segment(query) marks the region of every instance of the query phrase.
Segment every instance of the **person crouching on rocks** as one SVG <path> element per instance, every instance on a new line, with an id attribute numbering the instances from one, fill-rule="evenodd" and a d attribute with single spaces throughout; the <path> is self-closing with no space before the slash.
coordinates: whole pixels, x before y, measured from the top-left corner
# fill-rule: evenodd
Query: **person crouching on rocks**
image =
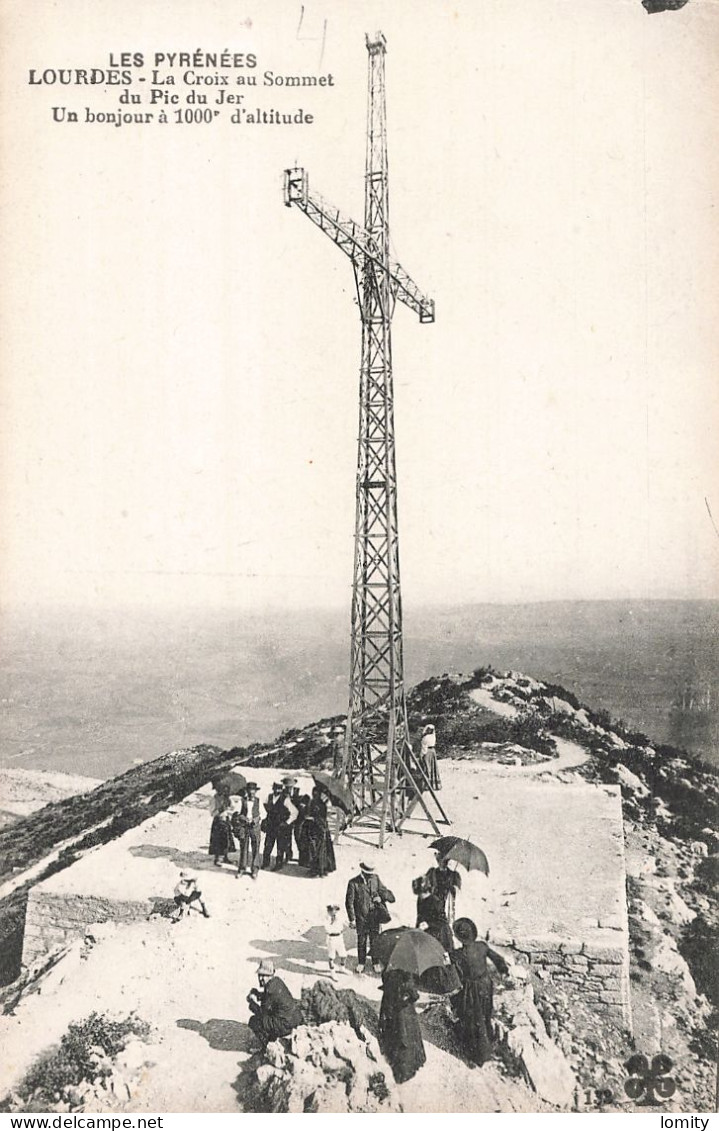
<path id="1" fill-rule="evenodd" d="M 206 918 L 210 917 L 201 892 L 198 887 L 196 877 L 185 871 L 181 871 L 179 881 L 174 890 L 174 901 L 176 905 L 176 909 L 171 918 L 172 923 L 178 922 L 191 908 L 193 904 L 197 904 L 202 914 Z"/>
<path id="2" fill-rule="evenodd" d="M 467 1058 L 474 1066 L 480 1066 L 490 1059 L 492 1054 L 492 1037 L 493 983 L 487 964 L 488 957 L 502 974 L 506 974 L 509 968 L 504 958 L 490 948 L 486 942 L 479 939 L 476 924 L 468 918 L 459 918 L 454 925 L 454 933 L 462 945 L 460 949 L 453 951 L 451 957 L 462 983 L 462 988 L 453 998 L 453 1005 L 458 1017 L 457 1029 Z"/>
<path id="3" fill-rule="evenodd" d="M 249 1020 L 249 1026 L 263 1048 L 270 1042 L 287 1035 L 304 1022 L 300 1005 L 293 997 L 283 980 L 276 975 L 274 963 L 268 960 L 264 960 L 260 963 L 257 974 L 260 989 L 252 989 L 246 998 L 252 1015 Z"/>

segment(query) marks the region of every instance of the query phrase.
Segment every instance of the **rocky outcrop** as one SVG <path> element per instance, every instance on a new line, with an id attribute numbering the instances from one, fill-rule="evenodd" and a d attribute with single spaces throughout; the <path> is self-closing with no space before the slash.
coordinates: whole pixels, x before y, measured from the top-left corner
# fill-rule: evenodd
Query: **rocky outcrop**
<path id="1" fill-rule="evenodd" d="M 498 1039 L 518 1062 L 523 1076 L 540 1098 L 562 1110 L 569 1110 L 574 1106 L 577 1082 L 564 1053 L 551 1038 L 536 1004 L 531 983 L 524 979 L 524 972 L 515 968 L 512 972 L 512 988 L 504 989 L 497 999 L 497 1015 L 496 1026 Z"/>
<path id="2" fill-rule="evenodd" d="M 389 1113 L 402 1111 L 391 1069 L 382 1056 L 376 1039 L 365 1029 L 358 1032 L 347 1023 L 332 1021 L 324 1024 L 298 1027 L 290 1035 L 269 1044 L 266 1051 L 266 1061 L 256 1069 L 256 1087 L 251 1110 L 266 1112 L 310 1113 Z"/>

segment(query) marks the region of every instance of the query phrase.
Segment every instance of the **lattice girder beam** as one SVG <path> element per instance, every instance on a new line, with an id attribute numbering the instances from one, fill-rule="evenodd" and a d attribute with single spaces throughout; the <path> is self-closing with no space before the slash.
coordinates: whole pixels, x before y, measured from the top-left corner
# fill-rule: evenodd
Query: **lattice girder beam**
<path id="1" fill-rule="evenodd" d="M 309 179 L 306 170 L 296 167 L 285 171 L 284 201 L 287 207 L 296 206 L 345 253 L 357 270 L 361 272 L 367 259 L 382 271 L 382 262 L 377 248 L 365 227 L 345 216 L 317 193 L 309 190 Z M 424 295 L 409 275 L 399 263 L 390 260 L 391 289 L 393 298 L 401 302 L 417 314 L 421 322 L 432 323 L 435 318 L 434 300 Z"/>

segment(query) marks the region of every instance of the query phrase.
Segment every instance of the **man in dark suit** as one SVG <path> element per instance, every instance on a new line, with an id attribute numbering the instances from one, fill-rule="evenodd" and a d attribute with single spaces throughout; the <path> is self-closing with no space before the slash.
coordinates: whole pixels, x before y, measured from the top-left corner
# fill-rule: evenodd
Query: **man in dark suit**
<path id="1" fill-rule="evenodd" d="M 276 834 L 277 854 L 274 870 L 279 870 L 292 859 L 292 848 L 293 828 L 298 816 L 298 811 L 293 799 L 293 791 L 296 786 L 296 778 L 286 777 L 282 779 L 282 789 L 276 802 L 273 812 L 277 818 L 277 830 Z"/>
<path id="2" fill-rule="evenodd" d="M 375 953 L 375 942 L 380 932 L 382 923 L 388 921 L 389 916 L 385 904 L 395 902 L 395 895 L 382 884 L 372 865 L 360 863 L 360 875 L 353 877 L 348 884 L 345 904 L 350 927 L 356 928 L 358 949 L 358 973 L 366 972 L 367 952 L 378 973 L 381 968 L 377 965 Z"/>
<path id="3" fill-rule="evenodd" d="M 284 815 L 284 811 L 277 807 L 282 791 L 282 785 L 276 781 L 272 786 L 272 790 L 264 805 L 266 813 L 265 824 L 265 836 L 262 863 L 263 868 L 269 868 L 271 864 L 271 855 L 276 844 L 279 825 Z"/>
<path id="4" fill-rule="evenodd" d="M 248 1025 L 264 1048 L 268 1043 L 282 1036 L 287 1036 L 295 1027 L 304 1024 L 300 1004 L 292 995 L 283 980 L 276 976 L 274 964 L 268 960 L 263 960 L 258 969 L 259 990 L 252 989 L 247 999 L 252 1014 Z"/>
<path id="5" fill-rule="evenodd" d="M 257 783 L 248 782 L 243 793 L 239 808 L 232 814 L 231 825 L 239 844 L 238 866 L 236 875 L 244 874 L 256 879 L 259 870 L 260 858 L 260 831 L 261 817 Z"/>

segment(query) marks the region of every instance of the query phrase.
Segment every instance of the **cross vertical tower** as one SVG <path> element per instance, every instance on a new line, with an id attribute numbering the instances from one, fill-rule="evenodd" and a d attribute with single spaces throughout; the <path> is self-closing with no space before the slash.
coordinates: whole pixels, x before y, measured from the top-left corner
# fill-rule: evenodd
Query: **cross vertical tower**
<path id="1" fill-rule="evenodd" d="M 366 39 L 369 61 L 364 227 L 352 222 L 309 190 L 307 174 L 302 168 L 285 171 L 285 204 L 298 206 L 352 259 L 362 325 L 354 567 L 352 598 L 349 712 L 345 737 L 344 772 L 355 798 L 358 821 L 378 829 L 380 847 L 387 831 L 399 829 L 419 804 L 435 833 L 439 822 L 450 823 L 409 743 L 403 666 L 402 621 L 399 565 L 391 336 L 391 320 L 397 298 L 416 312 L 423 323 L 434 321 L 434 302 L 423 296 L 404 270 L 390 259 L 385 82 L 386 39 L 380 32 Z"/>

